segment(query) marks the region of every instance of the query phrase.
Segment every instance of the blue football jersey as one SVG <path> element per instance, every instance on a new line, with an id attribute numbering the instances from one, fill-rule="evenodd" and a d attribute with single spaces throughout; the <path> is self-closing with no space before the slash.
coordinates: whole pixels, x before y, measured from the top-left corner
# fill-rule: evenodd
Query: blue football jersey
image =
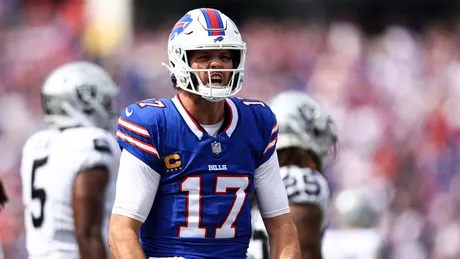
<path id="1" fill-rule="evenodd" d="M 127 107 L 118 122 L 117 138 L 120 146 L 144 162 L 161 175 L 160 184 L 150 214 L 142 226 L 139 234 L 142 247 L 147 257 L 181 256 L 188 259 L 203 258 L 245 258 L 251 234 L 250 196 L 254 189 L 253 182 L 255 169 L 268 160 L 274 152 L 278 131 L 278 127 L 275 116 L 266 104 L 262 102 L 229 97 L 225 101 L 228 116 L 216 137 L 210 136 L 193 118 L 183 106 L 178 95 L 170 99 L 154 99 L 138 102 Z"/>

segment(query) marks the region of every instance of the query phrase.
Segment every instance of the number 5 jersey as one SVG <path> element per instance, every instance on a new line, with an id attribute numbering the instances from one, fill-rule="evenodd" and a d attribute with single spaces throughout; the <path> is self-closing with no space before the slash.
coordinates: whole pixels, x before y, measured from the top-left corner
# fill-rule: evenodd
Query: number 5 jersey
<path id="1" fill-rule="evenodd" d="M 25 208 L 24 215 L 26 235 L 26 242 L 29 258 L 34 259 L 46 258 L 51 259 L 65 258 L 70 259 L 80 259 L 79 249 L 75 234 L 72 204 L 73 184 L 77 173 L 99 166 L 103 166 L 107 168 L 110 174 L 105 193 L 101 189 L 101 195 L 105 195 L 106 200 L 105 211 L 105 221 L 103 225 L 103 238 L 107 241 L 108 221 L 113 204 L 120 151 L 115 138 L 108 132 L 98 128 L 86 127 L 79 127 L 60 130 L 51 129 L 38 132 L 29 138 L 23 148 L 21 170 L 23 201 Z"/>

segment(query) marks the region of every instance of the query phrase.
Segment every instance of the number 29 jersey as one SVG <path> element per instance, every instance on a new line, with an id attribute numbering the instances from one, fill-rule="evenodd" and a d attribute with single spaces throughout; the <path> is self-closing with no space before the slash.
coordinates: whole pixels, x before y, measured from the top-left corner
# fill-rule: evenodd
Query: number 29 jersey
<path id="1" fill-rule="evenodd" d="M 104 194 L 106 199 L 103 235 L 108 234 L 108 222 L 114 199 L 116 179 L 120 151 L 115 138 L 108 132 L 98 128 L 88 127 L 68 128 L 61 131 L 53 129 L 44 130 L 36 133 L 28 139 L 23 148 L 21 166 L 22 191 L 25 208 L 24 214 L 26 237 L 26 243 L 29 259 L 56 259 L 61 258 L 80 259 L 79 249 L 75 234 L 72 204 L 73 186 L 77 173 L 98 166 L 105 166 L 108 170 L 110 175 L 108 184 Z"/>
<path id="2" fill-rule="evenodd" d="M 245 258 L 251 233 L 250 196 L 254 189 L 254 174 L 257 168 L 269 160 L 274 153 L 278 127 L 275 116 L 264 103 L 233 98 L 226 98 L 225 104 L 228 115 L 216 137 L 211 136 L 195 121 L 182 104 L 178 95 L 171 99 L 149 100 L 130 105 L 120 117 L 117 135 L 120 146 L 139 159 L 161 175 L 159 186 L 150 213 L 142 226 L 139 234 L 142 247 L 147 257 L 183 257 L 188 259 L 203 258 Z"/>
<path id="3" fill-rule="evenodd" d="M 328 224 L 328 215 L 330 191 L 326 178 L 320 173 L 310 168 L 302 168 L 293 165 L 281 167 L 280 172 L 284 182 L 290 204 L 310 204 L 318 206 L 322 213 L 321 230 L 324 232 Z M 270 255 L 268 239 L 268 234 L 266 230 L 258 208 L 254 207 L 252 210 L 253 216 L 253 233 L 248 250 L 248 259 L 269 259 Z"/>

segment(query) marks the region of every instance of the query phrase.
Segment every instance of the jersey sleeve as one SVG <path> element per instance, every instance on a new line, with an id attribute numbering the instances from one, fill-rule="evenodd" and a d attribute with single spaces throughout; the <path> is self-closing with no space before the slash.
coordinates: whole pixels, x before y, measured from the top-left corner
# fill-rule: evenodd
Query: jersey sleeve
<path id="1" fill-rule="evenodd" d="M 274 153 L 276 149 L 276 145 L 278 138 L 278 125 L 277 120 L 275 115 L 267 105 L 262 111 L 263 116 L 261 121 L 262 127 L 261 132 L 262 130 L 263 142 L 263 150 L 258 166 L 262 165 L 271 158 Z"/>
<path id="2" fill-rule="evenodd" d="M 112 212 L 112 214 L 116 214 L 121 215 L 135 219 L 141 222 L 145 222 L 149 214 L 157 192 L 161 176 L 139 159 L 131 154 L 127 150 L 123 150 L 120 159 L 120 163 L 117 180 L 115 200 Z"/>
<path id="3" fill-rule="evenodd" d="M 136 157 L 157 172 L 161 172 L 162 166 L 160 157 L 160 153 L 157 147 L 159 147 L 159 136 L 158 138 L 159 130 L 158 121 L 156 117 L 158 113 L 155 109 L 160 109 L 162 108 L 150 107 L 141 107 L 137 104 L 133 104 L 125 108 L 118 120 L 117 133 L 116 131 L 117 140 L 121 149 L 126 150 L 131 154 Z"/>
<path id="4" fill-rule="evenodd" d="M 104 130 L 97 128 L 87 127 L 89 128 L 70 129 L 63 132 L 63 138 L 60 140 L 67 144 L 61 144 L 63 147 L 67 145 L 68 151 L 59 159 L 64 159 L 61 163 L 69 163 L 69 165 L 75 169 L 75 172 L 81 172 L 98 167 L 112 168 L 113 164 L 118 164 L 119 155 L 120 151 L 116 149 L 116 142 L 113 136 Z"/>
<path id="5" fill-rule="evenodd" d="M 289 205 L 285 188 L 280 174 L 277 153 L 275 152 L 264 164 L 256 169 L 254 176 L 254 187 L 258 205 L 262 218 L 268 218 L 275 217 L 284 214 L 289 213 L 290 211 Z"/>
<path id="6" fill-rule="evenodd" d="M 109 140 L 104 137 L 96 136 L 90 140 L 90 144 L 81 152 L 80 163 L 77 163 L 81 166 L 77 170 L 78 172 L 101 166 L 103 167 L 110 168 L 113 163 L 118 163 L 118 156 L 119 152 L 117 150 L 113 150 L 110 146 Z"/>

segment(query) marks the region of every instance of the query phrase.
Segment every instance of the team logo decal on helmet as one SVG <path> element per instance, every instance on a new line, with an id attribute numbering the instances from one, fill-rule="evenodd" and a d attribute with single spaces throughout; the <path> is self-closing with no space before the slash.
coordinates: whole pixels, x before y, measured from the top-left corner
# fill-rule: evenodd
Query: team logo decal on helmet
<path id="1" fill-rule="evenodd" d="M 221 16 L 217 10 L 206 8 L 201 8 L 200 10 L 203 14 L 205 18 L 207 26 L 209 36 L 225 35 L 225 28 Z"/>
<path id="2" fill-rule="evenodd" d="M 182 33 L 190 24 L 193 20 L 190 14 L 186 14 L 176 23 L 171 32 L 170 37 L 169 39 L 172 40 L 178 35 Z"/>
<path id="3" fill-rule="evenodd" d="M 225 39 L 221 36 L 218 37 L 213 40 L 214 42 L 214 43 L 223 41 Z"/>

